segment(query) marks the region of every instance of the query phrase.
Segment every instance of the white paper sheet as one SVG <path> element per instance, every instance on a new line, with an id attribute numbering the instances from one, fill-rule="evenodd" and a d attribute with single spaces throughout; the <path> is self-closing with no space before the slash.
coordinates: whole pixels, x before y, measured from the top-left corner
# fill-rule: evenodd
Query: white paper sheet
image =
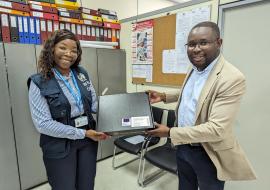
<path id="1" fill-rule="evenodd" d="M 145 78 L 146 80 L 146 82 L 152 82 L 152 65 L 132 65 L 132 77 L 135 78 Z"/>
<path id="2" fill-rule="evenodd" d="M 134 144 L 138 144 L 142 142 L 143 142 L 145 137 L 141 135 L 138 135 L 124 139 L 126 141 L 130 143 L 136 145 Z"/>
<path id="3" fill-rule="evenodd" d="M 140 117 L 131 117 L 131 127 L 137 127 L 150 126 L 150 121 L 149 116 L 142 116 Z"/>

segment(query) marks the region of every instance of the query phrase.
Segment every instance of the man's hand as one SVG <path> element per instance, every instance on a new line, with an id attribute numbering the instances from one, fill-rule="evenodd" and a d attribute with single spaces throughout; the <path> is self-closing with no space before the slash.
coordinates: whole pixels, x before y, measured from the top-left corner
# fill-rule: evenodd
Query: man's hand
<path id="1" fill-rule="evenodd" d="M 156 124 L 158 123 L 154 124 L 156 125 L 156 128 L 152 130 L 147 131 L 146 133 L 154 136 L 163 137 L 168 137 L 170 128 L 164 125 L 160 124 Z"/>
<path id="2" fill-rule="evenodd" d="M 98 132 L 94 130 L 90 130 L 92 129 L 88 130 L 87 129 L 85 136 L 92 139 L 92 140 L 96 141 L 105 140 L 111 137 L 106 134 L 102 132 Z"/>
<path id="3" fill-rule="evenodd" d="M 166 95 L 165 93 L 161 93 L 153 90 L 147 90 L 149 91 L 145 91 L 149 94 L 149 99 L 151 104 L 153 103 L 162 102 L 160 101 L 165 101 L 166 99 Z"/>

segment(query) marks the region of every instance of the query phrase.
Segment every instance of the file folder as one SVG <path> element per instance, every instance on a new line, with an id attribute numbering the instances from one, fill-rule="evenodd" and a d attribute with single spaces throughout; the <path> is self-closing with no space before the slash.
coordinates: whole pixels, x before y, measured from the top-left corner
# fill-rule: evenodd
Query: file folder
<path id="1" fill-rule="evenodd" d="M 35 27 L 36 29 L 35 24 L 35 18 L 31 17 L 29 19 L 29 43 L 32 44 L 36 44 L 36 34 Z"/>
<path id="2" fill-rule="evenodd" d="M 98 11 L 100 14 L 111 15 L 117 16 L 117 13 L 114 11 L 103 9 L 99 8 Z"/>
<path id="3" fill-rule="evenodd" d="M 99 28 L 100 30 L 100 39 L 98 40 L 103 41 L 104 41 L 104 29 L 103 28 Z"/>
<path id="4" fill-rule="evenodd" d="M 95 30 L 96 37 L 96 41 L 100 41 L 100 28 L 98 27 L 95 28 L 96 32 Z"/>
<path id="5" fill-rule="evenodd" d="M 44 19 L 40 19 L 40 29 L 41 41 L 43 45 L 46 41 L 48 37 L 47 34 L 47 27 L 46 20 Z"/>
<path id="6" fill-rule="evenodd" d="M 91 39 L 89 40 L 93 41 L 96 41 L 96 27 L 95 26 L 91 26 Z"/>
<path id="7" fill-rule="evenodd" d="M 91 20 L 99 22 L 102 22 L 102 18 L 99 16 L 95 16 L 83 13 L 82 14 L 82 18 L 85 19 Z"/>
<path id="8" fill-rule="evenodd" d="M 56 14 L 47 13 L 43 12 L 35 11 L 30 11 L 30 15 L 33 17 L 42 18 L 52 20 L 59 20 L 58 15 Z"/>
<path id="9" fill-rule="evenodd" d="M 68 18 L 59 16 L 59 21 L 72 23 L 79 24 L 83 24 L 83 20 L 71 18 Z"/>
<path id="10" fill-rule="evenodd" d="M 85 40 L 90 41 L 91 39 L 91 26 L 86 26 L 87 39 Z"/>
<path id="11" fill-rule="evenodd" d="M 0 42 L 4 41 L 3 40 L 2 38 L 2 34 L 1 21 L 1 13 L 0 15 Z"/>
<path id="12" fill-rule="evenodd" d="M 60 23 L 59 26 L 60 30 L 65 29 L 65 23 L 63 22 L 58 22 Z"/>
<path id="13" fill-rule="evenodd" d="M 57 7 L 61 7 L 73 10 L 77 10 L 80 6 L 79 2 L 72 2 L 64 0 L 55 0 L 55 3 Z"/>
<path id="14" fill-rule="evenodd" d="M 59 21 L 53 21 L 53 31 L 55 31 L 59 30 Z"/>
<path id="15" fill-rule="evenodd" d="M 11 9 L 16 10 L 27 12 L 29 12 L 30 11 L 29 6 L 30 5 L 13 2 L 11 2 L 4 0 L 0 0 L 0 7 L 3 7 Z"/>
<path id="16" fill-rule="evenodd" d="M 7 43 L 11 42 L 10 30 L 9 23 L 8 14 L 4 13 L 2 13 L 1 16 L 1 22 L 2 38 L 3 42 Z"/>
<path id="17" fill-rule="evenodd" d="M 84 40 L 88 40 L 87 35 L 87 30 L 86 25 L 82 25 L 82 35 L 81 39 Z"/>
<path id="18" fill-rule="evenodd" d="M 111 42 L 112 42 L 112 30 L 108 28 L 107 31 L 108 29 L 108 41 Z"/>
<path id="19" fill-rule="evenodd" d="M 71 23 L 65 23 L 65 29 L 69 30 L 70 32 L 71 30 Z"/>
<path id="20" fill-rule="evenodd" d="M 102 24 L 104 24 L 104 28 L 108 28 L 117 29 L 121 29 L 121 25 L 119 24 L 105 22 Z"/>
<path id="21" fill-rule="evenodd" d="M 44 2 L 32 1 L 31 0 L 27 2 L 30 4 L 34 4 L 43 6 L 56 8 L 56 5 L 53 3 L 52 2 L 48 3 Z"/>
<path id="22" fill-rule="evenodd" d="M 71 32 L 76 35 L 76 24 L 72 23 L 71 24 Z"/>
<path id="23" fill-rule="evenodd" d="M 40 32 L 41 34 L 40 29 L 40 19 L 39 18 L 35 18 L 35 23 L 36 31 L 35 29 L 36 39 L 36 44 L 42 44 L 41 40 L 41 36 Z"/>
<path id="24" fill-rule="evenodd" d="M 47 13 L 58 14 L 58 12 L 56 8 L 54 7 L 41 5 L 35 4 L 28 4 L 30 5 L 30 9 L 36 11 L 46 12 Z"/>
<path id="25" fill-rule="evenodd" d="M 91 20 L 84 19 L 83 22 L 84 24 L 94 26 L 102 27 L 103 25 L 103 23 L 101 22 L 99 22 Z"/>
<path id="26" fill-rule="evenodd" d="M 19 38 L 19 43 L 26 43 L 24 42 L 24 38 L 23 23 L 23 17 L 22 16 L 18 16 L 17 18 L 18 22 Z"/>
<path id="27" fill-rule="evenodd" d="M 79 10 L 83 13 L 95 16 L 100 16 L 99 12 L 96 10 L 91 9 L 83 7 L 80 7 Z"/>
<path id="28" fill-rule="evenodd" d="M 59 16 L 64 17 L 73 18 L 78 19 L 82 19 L 81 14 L 82 13 L 78 13 L 73 11 L 60 11 L 58 12 Z"/>
<path id="29" fill-rule="evenodd" d="M 118 17 L 115 15 L 107 15 L 101 14 L 102 19 L 107 19 L 114 20 L 118 20 Z"/>
<path id="30" fill-rule="evenodd" d="M 154 125 L 152 111 L 150 103 L 147 94 L 143 92 L 135 93 L 117 94 L 111 95 L 99 96 L 98 107 L 97 122 L 97 126 L 96 130 L 100 132 L 104 132 L 110 135 L 114 136 L 130 134 L 142 133 L 149 129 L 153 129 Z M 112 110 L 117 110 L 112 114 Z"/>
<path id="31" fill-rule="evenodd" d="M 26 12 L 15 10 L 10 9 L 6 8 L 0 7 L 0 12 L 5 13 L 16 15 L 27 16 L 29 16 L 29 14 L 30 13 Z"/>
<path id="32" fill-rule="evenodd" d="M 118 42 L 118 45 L 115 47 L 118 49 L 120 49 L 120 30 L 116 30 L 116 42 Z"/>
<path id="33" fill-rule="evenodd" d="M 27 44 L 29 44 L 30 40 L 29 42 L 29 17 L 23 17 L 23 24 L 24 38 L 24 42 Z"/>
<path id="34" fill-rule="evenodd" d="M 117 41 L 116 38 L 116 30 L 114 29 L 112 29 L 112 42 L 116 42 Z"/>
<path id="35" fill-rule="evenodd" d="M 10 0 L 8 1 L 20 3 L 23 4 L 27 4 L 27 0 Z"/>
<path id="36" fill-rule="evenodd" d="M 80 24 L 76 24 L 76 35 L 78 40 L 81 40 L 82 38 L 82 29 Z"/>
<path id="37" fill-rule="evenodd" d="M 102 17 L 103 22 L 107 22 L 117 24 L 121 23 L 118 21 L 120 20 L 107 19 L 109 18 Z"/>
<path id="38" fill-rule="evenodd" d="M 19 34 L 18 23 L 17 16 L 13 15 L 9 15 L 10 27 L 10 32 L 11 42 L 19 42 Z"/>
<path id="39" fill-rule="evenodd" d="M 53 31 L 53 22 L 54 21 L 50 20 L 45 21 L 47 22 L 47 36 L 48 38 L 52 35 Z"/>

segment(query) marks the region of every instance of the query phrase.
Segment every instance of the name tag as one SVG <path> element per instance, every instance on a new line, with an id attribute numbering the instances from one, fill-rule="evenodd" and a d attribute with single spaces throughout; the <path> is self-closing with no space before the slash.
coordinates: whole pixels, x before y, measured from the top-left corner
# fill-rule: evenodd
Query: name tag
<path id="1" fill-rule="evenodd" d="M 87 125 L 88 125 L 88 120 L 87 116 L 82 116 L 76 119 L 75 120 L 75 127 L 81 127 Z"/>

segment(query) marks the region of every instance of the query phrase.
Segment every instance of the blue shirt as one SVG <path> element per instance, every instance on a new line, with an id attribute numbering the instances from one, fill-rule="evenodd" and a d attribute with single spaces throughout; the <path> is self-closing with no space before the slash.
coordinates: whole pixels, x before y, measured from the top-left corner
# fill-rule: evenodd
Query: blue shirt
<path id="1" fill-rule="evenodd" d="M 81 139 L 85 138 L 85 130 L 81 129 L 71 126 L 63 124 L 52 119 L 52 118 L 47 101 L 40 93 L 40 89 L 31 81 L 29 92 L 29 102 L 32 118 L 34 125 L 39 132 L 47 135 L 60 138 L 77 139 Z M 67 98 L 71 106 L 71 117 L 75 117 L 81 115 L 80 111 L 77 105 L 76 101 L 62 80 L 55 74 L 55 77 L 60 86 Z M 92 102 L 91 109 L 92 113 L 97 111 L 97 97 L 94 89 L 90 79 L 91 87 L 90 85 L 91 90 Z M 72 88 L 76 89 L 71 78 L 71 72 L 68 77 L 65 77 L 70 84 Z M 83 110 L 83 106 L 81 103 L 81 110 Z"/>
<path id="2" fill-rule="evenodd" d="M 195 125 L 195 120 L 197 104 L 202 90 L 209 75 L 217 61 L 219 57 L 219 55 L 215 60 L 202 71 L 198 71 L 196 67 L 193 67 L 193 68 L 192 72 L 185 85 L 183 90 L 180 104 L 178 112 L 178 126 L 180 127 L 193 126 Z"/>

